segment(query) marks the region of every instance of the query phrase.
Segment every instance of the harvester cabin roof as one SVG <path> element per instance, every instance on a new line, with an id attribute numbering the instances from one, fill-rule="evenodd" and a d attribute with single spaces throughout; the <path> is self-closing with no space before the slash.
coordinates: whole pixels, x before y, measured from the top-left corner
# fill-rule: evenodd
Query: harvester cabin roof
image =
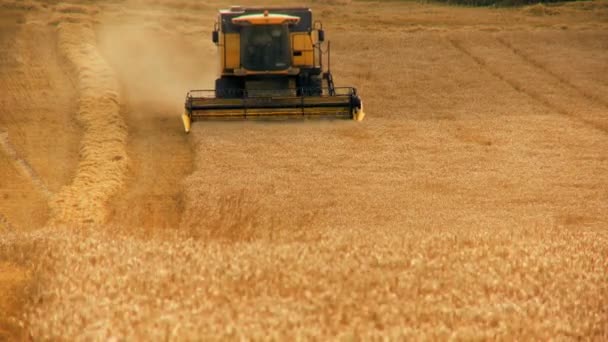
<path id="1" fill-rule="evenodd" d="M 250 15 L 263 16 L 266 10 L 270 16 L 277 16 L 296 17 L 300 20 L 294 23 L 291 23 L 290 32 L 310 32 L 312 28 L 312 13 L 310 8 L 302 7 L 246 7 L 234 6 L 229 9 L 221 9 L 219 12 L 219 23 L 221 31 L 225 33 L 235 33 L 239 32 L 244 23 L 239 23 L 233 22 L 233 19 Z M 267 23 L 259 23 L 263 25 Z"/>
<path id="2" fill-rule="evenodd" d="M 296 24 L 300 21 L 300 17 L 283 14 L 272 14 L 265 10 L 264 13 L 253 14 L 243 15 L 232 19 L 232 23 L 237 24 L 265 25 L 266 24 Z"/>

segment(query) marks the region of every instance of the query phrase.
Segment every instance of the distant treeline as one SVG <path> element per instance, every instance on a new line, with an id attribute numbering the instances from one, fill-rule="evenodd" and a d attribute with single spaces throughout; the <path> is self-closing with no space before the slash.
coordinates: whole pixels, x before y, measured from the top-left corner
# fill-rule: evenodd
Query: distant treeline
<path id="1" fill-rule="evenodd" d="M 443 3 L 458 5 L 473 6 L 518 6 L 534 4 L 541 3 L 547 3 L 564 2 L 564 0 L 435 0 L 435 1 Z M 574 1 L 576 0 L 569 0 Z"/>

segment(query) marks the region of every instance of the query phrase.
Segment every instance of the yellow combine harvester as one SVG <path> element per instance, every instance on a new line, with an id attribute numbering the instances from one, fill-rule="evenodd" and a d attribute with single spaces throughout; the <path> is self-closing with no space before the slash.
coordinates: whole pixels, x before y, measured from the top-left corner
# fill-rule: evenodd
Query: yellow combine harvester
<path id="1" fill-rule="evenodd" d="M 207 119 L 294 118 L 324 117 L 362 120 L 364 115 L 361 100 L 353 87 L 335 87 L 329 68 L 330 58 L 328 41 L 327 48 L 323 50 L 324 32 L 320 22 L 313 22 L 311 10 L 307 8 L 249 8 L 234 6 L 229 9 L 219 11 L 219 17 L 212 34 L 212 40 L 218 46 L 221 70 L 220 75 L 215 84 L 215 90 L 192 90 L 186 95 L 185 112 L 182 116 L 185 129 L 188 133 L 192 122 Z M 324 54 L 327 60 L 327 71 L 323 66 Z"/>

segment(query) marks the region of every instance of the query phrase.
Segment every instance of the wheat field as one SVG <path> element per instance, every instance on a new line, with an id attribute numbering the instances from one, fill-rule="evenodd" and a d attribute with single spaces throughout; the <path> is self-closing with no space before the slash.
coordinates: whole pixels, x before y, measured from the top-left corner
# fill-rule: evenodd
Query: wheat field
<path id="1" fill-rule="evenodd" d="M 0 0 L 0 340 L 215 340 L 238 339 L 283 340 L 403 340 L 608 340 L 608 80 L 608 2 L 601 0 L 510 8 L 471 8 L 412 2 L 382 1 L 307 1 L 331 41 L 332 69 L 337 85 L 356 86 L 366 106 L 365 121 L 197 122 L 188 136 L 182 131 L 180 115 L 187 90 L 213 87 L 217 56 L 209 34 L 218 9 L 232 4 L 183 0 L 54 1 Z"/>

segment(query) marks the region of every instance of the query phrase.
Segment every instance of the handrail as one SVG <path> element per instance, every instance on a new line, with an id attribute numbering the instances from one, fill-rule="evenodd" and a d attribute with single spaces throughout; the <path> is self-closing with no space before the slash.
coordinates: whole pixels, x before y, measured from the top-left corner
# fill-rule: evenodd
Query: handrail
<path id="1" fill-rule="evenodd" d="M 292 98 L 309 97 L 313 96 L 320 97 L 351 96 L 356 94 L 356 89 L 352 87 L 334 87 L 312 88 L 303 87 L 299 88 L 282 89 L 278 91 L 265 89 L 252 89 L 248 90 L 242 89 L 227 89 L 220 91 L 222 96 L 218 97 L 217 94 L 218 90 L 206 89 L 200 89 L 190 90 L 185 97 L 188 99 L 204 99 L 227 98 Z"/>

